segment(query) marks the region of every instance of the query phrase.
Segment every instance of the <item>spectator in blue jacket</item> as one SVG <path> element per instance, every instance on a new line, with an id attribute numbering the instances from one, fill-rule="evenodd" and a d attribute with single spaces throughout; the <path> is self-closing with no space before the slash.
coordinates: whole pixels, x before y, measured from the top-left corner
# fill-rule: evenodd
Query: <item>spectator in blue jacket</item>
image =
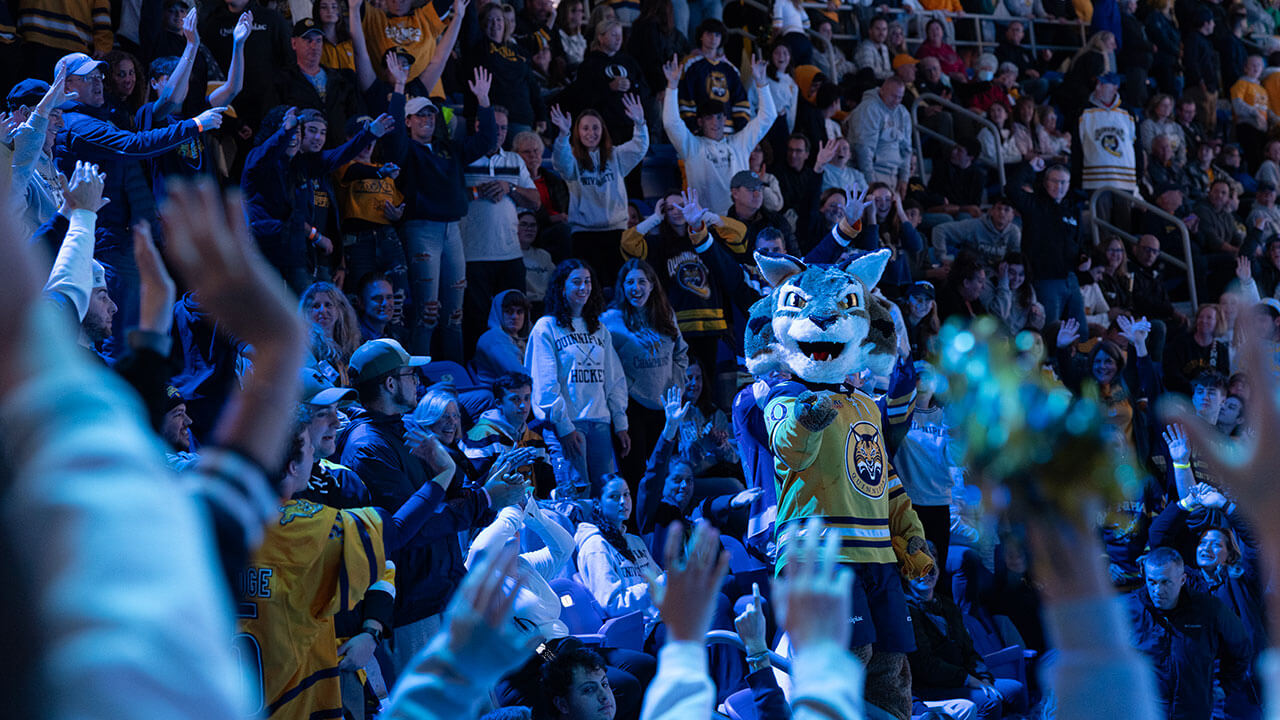
<path id="1" fill-rule="evenodd" d="M 336 438 L 340 463 L 355 472 L 366 485 L 375 506 L 392 511 L 400 506 L 439 469 L 429 466 L 436 460 L 427 442 L 411 450 L 405 442 L 403 416 L 415 408 L 419 378 L 417 368 L 427 363 L 429 358 L 409 355 L 395 340 L 379 339 L 365 343 L 351 356 L 350 373 L 361 407 L 350 414 L 350 422 Z M 498 509 L 523 496 L 523 488 L 498 480 L 487 483 L 483 488 L 464 488 L 456 478 L 445 491 L 447 508 L 438 515 L 438 522 L 449 524 L 449 532 L 425 548 L 406 549 L 392 556 L 397 568 L 393 663 L 399 671 L 441 628 L 441 613 L 466 570 L 457 533 L 485 525 L 492 520 L 491 509 Z"/>
<path id="2" fill-rule="evenodd" d="M 224 107 L 211 108 L 193 118 L 150 131 L 132 132 L 121 129 L 111 122 L 105 102 L 103 82 L 106 64 L 81 53 L 72 53 L 59 60 L 55 74 L 66 77 L 67 94 L 77 93 L 76 99 L 63 107 L 63 127 L 55 141 L 54 156 L 63 173 L 70 176 L 77 160 L 96 163 L 107 176 L 103 197 L 110 201 L 99 213 L 96 230 L 95 257 L 105 268 L 109 292 L 119 307 L 120 321 L 116 324 L 108 351 L 113 356 L 119 353 L 125 330 L 137 323 L 139 310 L 139 275 L 133 256 L 132 226 L 143 220 L 158 229 L 157 205 L 143 160 L 159 156 L 208 130 L 220 127 Z"/>
<path id="3" fill-rule="evenodd" d="M 346 142 L 332 150 L 323 151 L 328 133 L 328 124 L 320 111 L 289 108 L 284 114 L 278 130 L 250 153 L 246 160 L 242 183 L 246 198 L 245 204 L 251 230 L 262 252 L 295 292 L 300 294 L 317 279 L 326 280 L 328 259 L 336 250 L 330 235 L 337 235 L 336 196 L 329 179 L 332 172 L 353 159 L 368 145 L 391 130 L 395 122 L 391 114 L 380 116 Z M 393 112 L 397 110 L 404 97 L 400 95 L 393 99 Z"/>
<path id="4" fill-rule="evenodd" d="M 465 259 L 459 225 L 469 206 L 464 179 L 464 167 L 488 153 L 496 141 L 497 130 L 489 99 L 490 75 L 484 68 L 476 68 L 469 86 L 477 102 L 477 133 L 466 135 L 465 128 L 471 124 L 461 121 L 457 138 L 448 138 L 437 107 L 427 98 L 413 98 L 405 107 L 404 133 L 397 129 L 390 139 L 388 152 L 401 169 L 397 183 L 405 198 L 406 208 L 401 233 L 409 263 L 410 302 L 405 315 L 410 328 L 410 346 L 416 352 L 427 352 L 431 348 L 436 322 L 428 323 L 424 308 L 428 303 L 439 310 L 430 314 L 444 323 L 438 356 L 461 363 L 463 359 L 462 312 Z"/>

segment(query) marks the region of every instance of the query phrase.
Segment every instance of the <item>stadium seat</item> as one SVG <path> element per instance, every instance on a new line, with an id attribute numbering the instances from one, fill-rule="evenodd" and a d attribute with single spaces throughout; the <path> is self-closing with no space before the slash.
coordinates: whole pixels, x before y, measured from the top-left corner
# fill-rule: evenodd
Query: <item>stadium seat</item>
<path id="1" fill-rule="evenodd" d="M 557 578 L 550 583 L 561 602 L 561 618 L 574 636 L 585 643 L 602 647 L 643 651 L 645 636 L 645 619 L 643 611 L 636 611 L 613 618 L 606 619 L 604 613 L 585 586 L 569 578 Z"/>

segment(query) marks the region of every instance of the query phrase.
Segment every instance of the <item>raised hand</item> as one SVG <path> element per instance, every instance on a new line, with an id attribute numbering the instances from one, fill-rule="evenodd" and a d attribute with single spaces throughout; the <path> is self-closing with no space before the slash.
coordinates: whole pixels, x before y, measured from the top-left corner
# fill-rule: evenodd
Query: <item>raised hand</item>
<path id="1" fill-rule="evenodd" d="M 1247 283 L 1252 278 L 1252 267 L 1250 259 L 1242 255 L 1236 258 L 1236 265 L 1235 276 L 1243 283 Z"/>
<path id="2" fill-rule="evenodd" d="M 1069 318 L 1063 321 L 1060 325 L 1056 340 L 1058 349 L 1068 347 L 1074 343 L 1079 337 L 1079 324 L 1077 320 Z"/>
<path id="3" fill-rule="evenodd" d="M 1216 488 L 1206 483 L 1199 483 L 1192 490 L 1202 506 L 1212 509 L 1225 509 L 1229 503 L 1229 499 Z"/>
<path id="4" fill-rule="evenodd" d="M 670 640 L 701 643 L 710 626 L 720 585 L 728 570 L 729 554 L 721 551 L 718 532 L 705 521 L 699 521 L 695 526 L 686 556 L 681 547 L 682 527 L 679 522 L 673 523 L 668 531 L 665 550 L 666 584 L 649 579 L 650 593 L 667 627 Z"/>
<path id="5" fill-rule="evenodd" d="M 835 157 L 838 144 L 838 140 L 833 139 L 819 144 L 814 163 L 815 170 L 825 167 Z"/>
<path id="6" fill-rule="evenodd" d="M 445 645 L 458 666 L 457 670 L 470 677 L 476 676 L 491 677 L 494 682 L 501 674 L 522 664 L 541 640 L 541 636 L 524 634 L 511 619 L 511 611 L 522 585 L 518 578 L 509 584 L 508 579 L 517 577 L 518 548 L 514 545 L 507 545 L 498 551 L 481 557 L 464 577 L 454 597 L 445 612 L 442 633 Z"/>
<path id="7" fill-rule="evenodd" d="M 637 96 L 633 94 L 627 94 L 622 97 L 622 101 L 626 115 L 637 125 L 641 125 L 645 123 L 644 107 Z"/>
<path id="8" fill-rule="evenodd" d="M 550 111 L 550 119 L 552 123 L 559 131 L 562 136 L 568 138 L 571 132 L 572 124 L 571 115 L 562 111 L 560 105 L 554 105 Z"/>
<path id="9" fill-rule="evenodd" d="M 78 98 L 78 92 L 67 92 L 65 87 L 66 74 L 65 70 L 56 76 L 49 89 L 38 104 L 36 109 L 36 113 L 46 118 L 52 110 L 59 107 L 64 103 Z"/>
<path id="10" fill-rule="evenodd" d="M 1136 320 L 1132 319 L 1125 315 L 1119 315 L 1116 319 L 1117 324 L 1121 331 L 1122 336 L 1124 337 L 1136 346 L 1139 345 L 1145 347 L 1145 343 L 1151 329 L 1151 324 L 1145 316 Z"/>
<path id="11" fill-rule="evenodd" d="M 707 210 L 700 205 L 696 188 L 691 188 L 680 194 L 681 200 L 680 210 L 685 219 L 686 223 L 694 227 L 701 225 L 706 214 Z"/>
<path id="12" fill-rule="evenodd" d="M 768 651 L 765 635 L 766 629 L 765 619 L 763 611 L 763 602 L 758 583 L 753 583 L 752 594 L 752 601 L 748 604 L 743 613 L 737 616 L 734 621 L 735 629 L 743 643 L 748 656 L 757 655 Z"/>
<path id="13" fill-rule="evenodd" d="M 663 64 L 663 72 L 667 82 L 667 88 L 670 89 L 676 88 L 680 80 L 682 73 L 682 69 L 678 55 L 673 55 L 671 60 Z"/>
<path id="14" fill-rule="evenodd" d="M 852 610 L 851 586 L 853 571 L 838 564 L 839 537 L 835 532 L 822 539 L 824 525 L 816 518 L 806 523 L 798 549 L 788 564 L 786 575 L 774 581 L 774 597 L 782 624 L 797 652 L 825 642 L 833 642 L 841 649 L 848 648 L 852 627 L 849 621 Z"/>
<path id="15" fill-rule="evenodd" d="M 181 33 L 188 46 L 199 46 L 198 23 L 197 9 L 193 7 L 189 11 L 184 17 L 182 23 Z"/>
<path id="16" fill-rule="evenodd" d="M 175 284 L 165 268 L 159 253 L 155 247 L 150 225 L 147 221 L 142 221 L 133 227 L 134 255 L 140 278 L 140 300 L 139 329 L 167 335 L 172 327 L 172 311 L 176 296 Z"/>
<path id="17" fill-rule="evenodd" d="M 381 138 L 394 129 L 396 124 L 395 119 L 389 114 L 384 113 L 369 123 L 369 131 L 376 137 Z"/>
<path id="18" fill-rule="evenodd" d="M 851 193 L 846 188 L 846 197 L 845 214 L 850 223 L 855 223 L 862 219 L 866 210 L 874 204 L 874 200 L 868 199 L 869 192 L 869 188 L 860 188 L 856 195 Z"/>
<path id="19" fill-rule="evenodd" d="M 489 93 L 492 83 L 492 77 L 489 71 L 482 67 L 476 67 L 473 74 L 473 79 L 468 82 L 468 86 L 473 95 L 477 98 L 477 104 L 481 107 L 489 107 L 490 103 Z"/>
<path id="20" fill-rule="evenodd" d="M 409 68 L 403 66 L 399 59 L 399 55 L 392 51 L 388 51 L 385 55 L 385 63 L 388 75 L 392 80 L 395 87 L 403 87 L 408 81 Z"/>
<path id="21" fill-rule="evenodd" d="M 684 419 L 692 407 L 692 403 L 684 401 L 682 388 L 675 386 L 668 388 L 663 397 L 663 408 L 667 423 L 673 426 L 678 426 Z"/>
<path id="22" fill-rule="evenodd" d="M 736 494 L 730 502 L 730 508 L 739 508 L 749 506 L 757 499 L 763 495 L 763 490 L 760 488 L 749 488 Z"/>
<path id="23" fill-rule="evenodd" d="M 253 31 L 253 16 L 252 11 L 247 10 L 241 14 L 233 30 L 232 38 L 234 44 L 243 44 Z"/>
<path id="24" fill-rule="evenodd" d="M 1190 451 L 1185 430 L 1181 425 L 1175 423 L 1167 426 L 1161 435 L 1168 449 L 1172 463 L 1183 464 L 1190 462 Z"/>
<path id="25" fill-rule="evenodd" d="M 298 109 L 295 107 L 290 107 L 286 112 L 283 118 L 283 127 L 287 130 L 291 130 L 297 126 L 298 122 Z"/>
<path id="26" fill-rule="evenodd" d="M 767 73 L 768 64 L 762 53 L 758 51 L 753 55 L 751 63 L 752 76 L 758 89 L 766 86 L 768 78 Z"/>
<path id="27" fill-rule="evenodd" d="M 263 347 L 301 341 L 303 333 L 296 306 L 279 275 L 256 250 L 246 224 L 242 198 L 233 191 L 224 200 L 215 184 L 206 178 L 195 183 L 174 182 L 162 214 L 170 261 L 191 288 L 198 293 L 201 306 L 231 335 L 261 351 Z"/>
<path id="28" fill-rule="evenodd" d="M 106 178 L 105 173 L 100 172 L 97 165 L 83 161 L 77 161 L 70 182 L 63 176 L 59 174 L 59 182 L 62 187 L 63 201 L 67 210 L 86 209 L 96 213 L 109 202 L 109 198 L 102 198 Z"/>

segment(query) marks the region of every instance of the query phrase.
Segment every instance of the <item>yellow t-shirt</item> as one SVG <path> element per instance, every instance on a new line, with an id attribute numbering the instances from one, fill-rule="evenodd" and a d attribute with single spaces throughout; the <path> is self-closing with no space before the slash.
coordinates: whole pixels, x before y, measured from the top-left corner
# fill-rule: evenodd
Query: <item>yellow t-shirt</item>
<path id="1" fill-rule="evenodd" d="M 350 40 L 345 40 L 335 45 L 326 41 L 323 46 L 320 64 L 324 67 L 336 70 L 344 69 L 355 72 L 355 65 L 353 45 Z"/>
<path id="2" fill-rule="evenodd" d="M 368 4 L 363 24 L 371 61 L 376 71 L 385 76 L 384 55 L 394 47 L 402 47 L 415 58 L 408 75 L 411 81 L 426 69 L 436 48 L 436 41 L 446 27 L 446 23 L 438 16 L 432 4 L 428 2 L 405 16 L 394 17 Z M 437 87 L 432 89 L 432 94 L 443 94 L 442 88 L 437 82 Z"/>
<path id="3" fill-rule="evenodd" d="M 1266 114 L 1270 104 L 1269 92 L 1262 85 L 1245 77 L 1240 77 L 1232 86 L 1230 90 L 1230 97 L 1234 100 L 1238 99 L 1249 105 L 1262 114 L 1262 124 L 1266 124 Z M 1237 115 L 1234 122 L 1239 123 L 1245 121 Z M 1254 123 L 1254 118 L 1249 120 Z"/>

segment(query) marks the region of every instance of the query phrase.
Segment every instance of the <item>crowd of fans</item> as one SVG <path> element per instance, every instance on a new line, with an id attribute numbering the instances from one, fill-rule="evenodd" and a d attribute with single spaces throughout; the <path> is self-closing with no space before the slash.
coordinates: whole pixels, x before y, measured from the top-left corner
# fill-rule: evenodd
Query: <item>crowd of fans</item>
<path id="1" fill-rule="evenodd" d="M 743 345 L 749 308 L 772 289 L 753 256 L 788 254 L 820 265 L 887 248 L 892 255 L 876 292 L 894 308 L 901 363 L 916 378 L 909 431 L 888 449 L 929 541 L 935 571 L 904 584 L 917 649 L 909 655 L 914 713 L 938 718 L 1085 717 L 1090 677 L 1133 717 L 1261 718 L 1268 633 L 1265 597 L 1276 537 L 1263 511 L 1277 504 L 1217 444 L 1279 433 L 1272 395 L 1280 365 L 1280 4 L 1263 0 L 994 0 L 760 5 L 746 0 L 485 1 L 15 0 L 0 5 L 4 234 L 0 411 L 16 477 L 7 506 L 27 510 L 15 574 L 33 573 L 10 609 L 51 620 L 16 628 L 15 648 L 45 647 L 46 665 L 5 660 L 6 681 L 35 715 L 41 683 L 64 684 L 60 713 L 155 716 L 660 718 L 906 716 L 900 708 L 862 707 L 861 669 L 849 653 L 848 578 L 815 545 L 788 580 L 774 579 L 777 486 Z M 942 323 L 990 316 L 1070 392 L 1095 394 L 1142 493 L 1075 528 L 1026 533 L 1029 518 L 995 519 L 991 498 L 964 469 L 933 367 Z M 1198 425 L 1169 424 L 1156 405 L 1182 396 Z M 845 390 L 882 394 L 893 380 L 864 373 L 846 378 Z M 1087 559 L 1054 569 L 1045 541 Z M 75 634 L 93 620 L 108 626 L 97 648 Z M 112 674 L 121 654 L 137 665 L 123 685 Z"/>

